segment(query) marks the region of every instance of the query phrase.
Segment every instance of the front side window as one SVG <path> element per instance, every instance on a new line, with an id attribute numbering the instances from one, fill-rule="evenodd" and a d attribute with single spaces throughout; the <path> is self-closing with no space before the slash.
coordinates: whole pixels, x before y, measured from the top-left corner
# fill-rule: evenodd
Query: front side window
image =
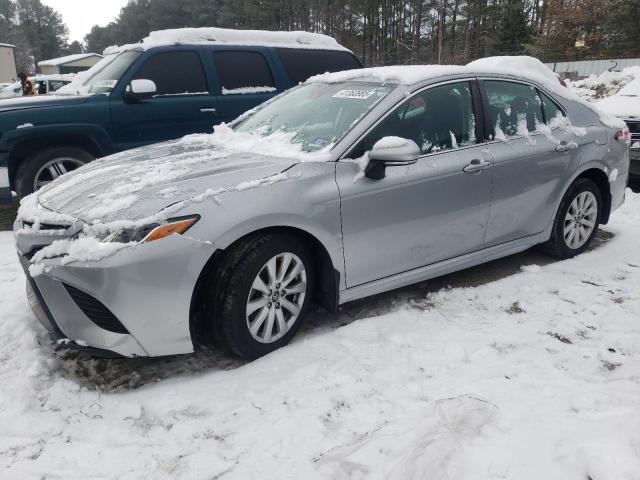
<path id="1" fill-rule="evenodd" d="M 179 52 L 166 52 L 156 54 L 146 61 L 136 73 L 133 79 L 148 79 L 155 83 L 157 90 L 157 95 L 173 95 L 206 94 L 208 90 L 204 72 L 199 54 L 195 52 L 183 51 Z"/>
<path id="2" fill-rule="evenodd" d="M 534 87 L 520 83 L 490 80 L 483 82 L 488 102 L 488 122 L 490 139 L 498 139 L 507 138 L 519 135 L 526 135 L 537 130 L 537 123 L 543 123 L 543 118 L 541 101 Z"/>
<path id="3" fill-rule="evenodd" d="M 377 104 L 394 89 L 396 85 L 377 83 L 352 81 L 332 84 L 326 83 L 309 83 L 293 89 L 265 104 L 253 113 L 241 118 L 233 127 L 235 131 L 266 135 L 281 132 L 291 135 L 291 141 L 301 145 L 303 150 L 309 152 L 320 150 L 338 141 Z"/>
<path id="4" fill-rule="evenodd" d="M 261 54 L 256 52 L 242 51 L 225 51 L 223 52 L 214 52 L 213 57 L 216 68 L 222 89 L 222 94 L 241 94 L 270 93 L 276 91 L 274 80 L 270 69 L 265 57 Z"/>
<path id="5" fill-rule="evenodd" d="M 454 149 L 475 144 L 478 137 L 476 133 L 476 123 L 470 86 L 468 82 L 459 82 L 431 88 L 414 96 L 395 110 L 370 132 L 351 154 L 352 158 L 359 157 L 371 149 L 376 142 L 384 137 L 393 136 L 411 139 L 419 146 L 422 154 L 427 154 Z"/>

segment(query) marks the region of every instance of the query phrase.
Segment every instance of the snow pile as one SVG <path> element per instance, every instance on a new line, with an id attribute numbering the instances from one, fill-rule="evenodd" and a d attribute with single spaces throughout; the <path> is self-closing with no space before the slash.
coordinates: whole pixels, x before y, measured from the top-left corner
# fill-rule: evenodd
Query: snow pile
<path id="1" fill-rule="evenodd" d="M 106 49 L 103 55 L 107 55 L 138 48 L 146 49 L 166 45 L 199 45 L 204 44 L 227 45 L 241 45 L 275 47 L 341 50 L 348 51 L 333 38 L 326 35 L 301 31 L 290 31 L 239 30 L 209 27 L 202 28 L 185 28 L 154 31 L 139 43 L 120 46 L 113 46 Z"/>
<path id="2" fill-rule="evenodd" d="M 627 201 L 591 251 L 568 261 L 556 262 L 532 251 L 435 280 L 349 304 L 336 314 L 314 312 L 291 345 L 248 365 L 215 352 L 158 359 L 91 360 L 52 345 L 30 311 L 24 293 L 24 277 L 13 250 L 11 232 L 0 232 L 0 425 L 0 468 L 2 479 L 49 478 L 189 479 L 214 478 L 229 480 L 264 477 L 284 479 L 450 480 L 487 479 L 637 480 L 640 469 L 640 384 L 637 377 L 640 370 L 640 251 L 636 248 L 640 230 L 640 196 L 628 192 Z"/>
<path id="3" fill-rule="evenodd" d="M 592 74 L 588 78 L 577 81 L 566 80 L 567 85 L 572 89 L 580 96 L 586 100 L 595 100 L 608 97 L 614 95 L 626 85 L 637 79 L 640 79 L 640 66 L 632 66 L 624 69 L 620 72 L 610 71 L 606 71 L 599 75 Z"/>

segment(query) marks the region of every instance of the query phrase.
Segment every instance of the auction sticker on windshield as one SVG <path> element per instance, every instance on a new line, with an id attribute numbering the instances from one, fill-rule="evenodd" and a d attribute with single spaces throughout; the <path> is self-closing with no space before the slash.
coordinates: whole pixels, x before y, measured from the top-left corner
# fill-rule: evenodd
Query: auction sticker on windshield
<path id="1" fill-rule="evenodd" d="M 376 93 L 376 89 L 346 89 L 340 91 L 333 95 L 333 98 L 340 98 L 361 99 L 366 99 L 370 97 Z"/>

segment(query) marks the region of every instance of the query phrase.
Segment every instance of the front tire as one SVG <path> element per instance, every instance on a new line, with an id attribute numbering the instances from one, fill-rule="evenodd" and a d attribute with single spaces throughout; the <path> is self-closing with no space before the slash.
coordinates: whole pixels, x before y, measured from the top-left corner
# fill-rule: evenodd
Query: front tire
<path id="1" fill-rule="evenodd" d="M 36 152 L 23 160 L 17 173 L 16 180 L 16 191 L 20 199 L 43 187 L 60 176 L 73 170 L 95 159 L 93 155 L 80 148 L 71 146 L 60 146 L 47 148 Z"/>
<path id="2" fill-rule="evenodd" d="M 554 223 L 550 240 L 541 246 L 542 250 L 560 259 L 571 258 L 587 250 L 597 231 L 600 223 L 602 212 L 602 200 L 601 193 L 598 187 L 593 181 L 586 178 L 579 178 L 571 185 L 561 201 Z"/>
<path id="3" fill-rule="evenodd" d="M 206 306 L 209 328 L 214 334 L 214 341 L 239 356 L 250 359 L 258 358 L 287 344 L 300 328 L 310 304 L 313 292 L 314 266 L 312 258 L 305 244 L 293 235 L 269 234 L 252 238 L 242 242 L 228 253 L 218 272 L 209 284 Z"/>

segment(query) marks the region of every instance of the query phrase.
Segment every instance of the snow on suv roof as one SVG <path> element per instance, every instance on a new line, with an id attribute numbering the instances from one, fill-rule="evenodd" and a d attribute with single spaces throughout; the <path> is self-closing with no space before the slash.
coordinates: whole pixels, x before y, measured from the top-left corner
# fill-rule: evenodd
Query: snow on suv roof
<path id="1" fill-rule="evenodd" d="M 175 45 L 237 45 L 258 46 L 300 48 L 349 51 L 333 38 L 326 35 L 301 31 L 293 31 L 289 32 L 277 31 L 249 30 L 240 30 L 209 27 L 202 28 L 185 28 L 154 31 L 139 43 L 109 47 L 103 52 L 106 55 L 134 49 L 147 49 L 158 46 Z"/>

